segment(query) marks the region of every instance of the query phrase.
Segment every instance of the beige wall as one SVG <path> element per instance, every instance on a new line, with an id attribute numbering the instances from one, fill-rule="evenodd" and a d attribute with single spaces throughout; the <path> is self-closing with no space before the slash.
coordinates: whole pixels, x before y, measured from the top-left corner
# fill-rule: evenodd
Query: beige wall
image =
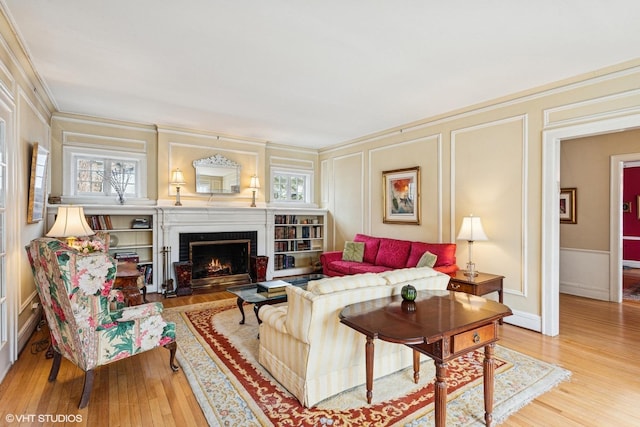
<path id="1" fill-rule="evenodd" d="M 62 190 L 61 149 L 67 143 L 106 145 L 117 144 L 143 149 L 149 161 L 148 197 L 161 203 L 171 203 L 175 193 L 168 183 L 170 172 L 177 167 L 189 172 L 193 160 L 219 153 L 242 164 L 243 189 L 239 196 L 207 198 L 194 194 L 192 179 L 181 191 L 186 203 L 248 203 L 251 196 L 245 185 L 255 172 L 265 187 L 273 167 L 286 165 L 315 172 L 315 203 L 330 209 L 328 246 L 338 248 L 357 232 L 424 241 L 454 241 L 463 216 L 473 213 L 482 217 L 490 241 L 475 244 L 474 259 L 481 270 L 505 275 L 506 301 L 522 318 L 530 317 L 532 326 L 541 312 L 542 218 L 549 214 L 543 210 L 543 132 L 602 119 L 637 114 L 640 101 L 640 59 L 561 82 L 408 124 L 331 147 L 319 152 L 275 145 L 262 140 L 224 136 L 201 132 L 58 114 L 51 121 L 50 114 L 54 108 L 37 79 L 7 22 L 1 20 L 0 33 L 6 43 L 0 46 L 0 89 L 11 97 L 17 125 L 8 159 L 10 163 L 8 197 L 19 202 L 8 213 L 10 281 L 14 282 L 20 330 L 32 319 L 29 307 L 34 294 L 23 246 L 34 237 L 44 234 L 44 223 L 26 225 L 26 192 L 30 147 L 36 140 L 51 149 L 51 193 L 58 196 Z M 421 225 L 382 224 L 382 171 L 414 166 L 421 167 Z M 606 235 L 595 234 L 575 244 L 606 251 Z M 467 255 L 466 243 L 459 241 L 458 264 L 464 265 Z M 571 244 L 572 233 L 562 227 L 563 244 Z M 579 201 L 579 222 L 590 210 Z M 270 201 L 264 190 L 258 193 L 258 202 Z M 564 186 L 565 176 L 576 164 L 562 166 Z M 49 122 L 53 128 L 49 142 Z M 563 151 L 571 148 L 563 143 Z"/>
<path id="2" fill-rule="evenodd" d="M 569 140 L 561 142 L 561 172 L 560 183 L 563 188 L 577 188 L 577 224 L 560 224 L 560 245 L 565 248 L 608 251 L 610 244 L 610 157 L 614 155 L 639 153 L 636 159 L 640 160 L 640 130 L 629 131 Z"/>
<path id="3" fill-rule="evenodd" d="M 46 92 L 35 75 L 4 15 L 0 14 L 0 61 L 0 109 L 7 114 L 6 129 L 7 156 L 5 160 L 7 165 L 7 185 L 5 189 L 6 205 L 6 223 L 3 232 L 7 238 L 5 274 L 8 286 L 7 298 L 10 320 L 10 342 L 12 355 L 17 357 L 17 351 L 24 346 L 39 319 L 38 313 L 31 309 L 31 305 L 37 297 L 31 272 L 24 247 L 30 240 L 43 234 L 45 225 L 44 221 L 28 224 L 27 219 L 28 193 L 32 147 L 36 142 L 46 149 L 50 149 L 50 116 L 53 106 L 45 94 Z M 13 347 L 15 337 L 18 345 Z"/>
<path id="4" fill-rule="evenodd" d="M 614 117 L 622 117 L 638 113 L 640 102 L 640 60 L 484 104 L 466 108 L 448 115 L 426 119 L 320 151 L 320 163 L 330 178 L 323 179 L 322 198 L 332 213 L 333 245 L 338 249 L 357 232 L 427 241 L 454 241 L 463 217 L 471 213 L 481 217 L 490 241 L 475 243 L 474 260 L 480 270 L 505 275 L 506 302 L 521 318 L 524 326 L 540 329 L 542 288 L 541 279 L 542 218 L 549 213 L 543 211 L 542 194 L 543 172 L 543 132 Z M 421 206 L 423 219 L 421 225 L 399 225 L 381 224 L 381 170 L 418 166 L 423 170 Z M 467 258 L 467 243 L 458 241 L 457 262 L 463 267 Z M 604 238 L 599 237 L 591 244 L 608 249 Z M 347 207 L 342 206 L 345 200 L 356 196 L 358 202 L 349 199 Z M 574 165 L 584 159 L 581 155 L 572 160 Z"/>

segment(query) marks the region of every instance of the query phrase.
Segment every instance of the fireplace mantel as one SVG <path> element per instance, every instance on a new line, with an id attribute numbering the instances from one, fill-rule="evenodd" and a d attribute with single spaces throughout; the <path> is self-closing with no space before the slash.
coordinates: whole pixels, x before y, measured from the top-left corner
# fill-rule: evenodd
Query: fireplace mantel
<path id="1" fill-rule="evenodd" d="M 238 232 L 247 231 L 257 231 L 257 253 L 251 255 L 266 256 L 270 258 L 268 279 L 275 274 L 274 265 L 274 216 L 279 215 L 326 215 L 326 210 L 314 208 L 292 208 L 232 207 L 204 207 L 173 206 L 169 207 L 158 207 L 157 228 L 159 249 L 170 247 L 171 251 L 170 259 L 171 263 L 179 261 L 179 239 L 180 233 Z M 298 273 L 292 271 L 292 275 Z"/>

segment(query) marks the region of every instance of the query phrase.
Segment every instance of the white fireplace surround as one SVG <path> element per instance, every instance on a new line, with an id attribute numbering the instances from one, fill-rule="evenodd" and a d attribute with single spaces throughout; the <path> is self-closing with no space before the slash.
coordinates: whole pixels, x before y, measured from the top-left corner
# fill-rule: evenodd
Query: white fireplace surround
<path id="1" fill-rule="evenodd" d="M 186 207 L 168 208 L 163 207 L 158 210 L 158 237 L 160 250 L 166 246 L 171 247 L 171 263 L 179 261 L 179 248 L 180 244 L 179 237 L 181 233 L 239 232 L 250 231 L 257 231 L 257 255 L 267 255 L 267 246 L 268 210 L 260 208 L 190 208 Z"/>

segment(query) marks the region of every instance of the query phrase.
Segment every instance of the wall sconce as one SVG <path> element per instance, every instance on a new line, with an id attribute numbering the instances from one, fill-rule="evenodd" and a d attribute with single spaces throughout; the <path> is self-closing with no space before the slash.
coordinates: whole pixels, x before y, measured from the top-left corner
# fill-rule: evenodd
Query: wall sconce
<path id="1" fill-rule="evenodd" d="M 260 187 L 260 185 L 259 178 L 255 175 L 251 177 L 249 188 L 253 190 L 252 202 L 251 207 L 256 207 L 256 202 L 255 204 L 256 196 L 256 192 Z"/>
<path id="2" fill-rule="evenodd" d="M 176 186 L 176 199 L 175 206 L 182 206 L 180 199 L 180 187 L 186 184 L 183 173 L 178 167 L 172 174 L 170 184 Z"/>
<path id="3" fill-rule="evenodd" d="M 475 217 L 472 215 L 464 217 L 457 239 L 460 240 L 466 240 L 468 243 L 468 257 L 467 270 L 463 273 L 471 278 L 478 275 L 475 268 L 475 265 L 472 261 L 472 249 L 474 241 L 486 241 L 488 238 L 483 229 L 480 217 Z"/>
<path id="4" fill-rule="evenodd" d="M 72 246 L 77 237 L 88 236 L 95 234 L 87 222 L 84 214 L 83 207 L 77 206 L 59 206 L 58 209 L 55 223 L 46 235 L 47 237 L 66 238 L 68 246 Z"/>

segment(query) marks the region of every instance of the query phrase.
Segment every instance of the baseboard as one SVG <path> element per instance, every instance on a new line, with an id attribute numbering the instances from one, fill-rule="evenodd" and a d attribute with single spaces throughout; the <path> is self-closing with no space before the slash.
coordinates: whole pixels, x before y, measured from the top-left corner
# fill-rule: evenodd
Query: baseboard
<path id="1" fill-rule="evenodd" d="M 541 332 L 541 317 L 533 314 L 516 310 L 512 310 L 513 314 L 512 316 L 506 317 L 502 320 L 506 323 L 516 326 L 531 330 L 538 332 Z"/>
<path id="2" fill-rule="evenodd" d="M 25 323 L 18 333 L 18 354 L 20 354 L 24 348 L 28 343 L 33 333 L 36 329 L 42 317 L 42 308 L 35 309 L 37 310 L 32 310 L 32 314 Z"/>

